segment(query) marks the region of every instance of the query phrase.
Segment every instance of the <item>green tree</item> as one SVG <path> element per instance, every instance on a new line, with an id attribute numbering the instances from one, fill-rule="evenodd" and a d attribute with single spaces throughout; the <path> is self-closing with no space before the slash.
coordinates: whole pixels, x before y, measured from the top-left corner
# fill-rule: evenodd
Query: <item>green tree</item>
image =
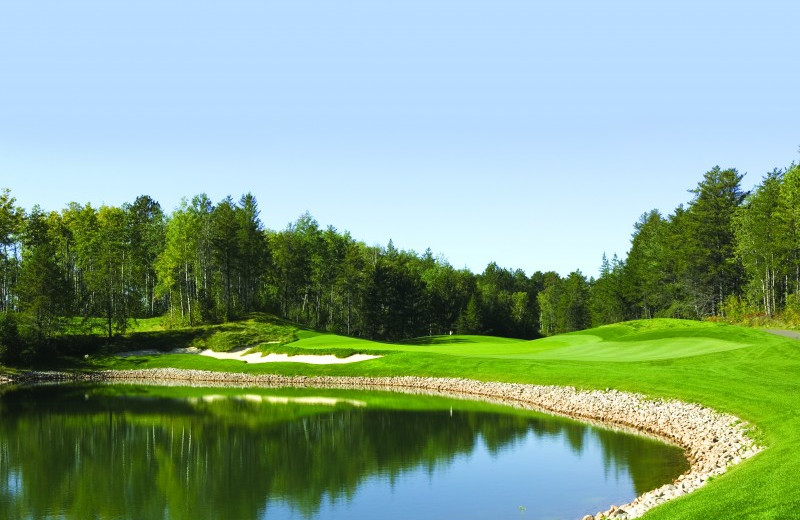
<path id="1" fill-rule="evenodd" d="M 704 174 L 704 178 L 692 192 L 695 196 L 688 208 L 688 233 L 684 242 L 687 246 L 691 296 L 700 316 L 719 314 L 719 307 L 728 295 L 738 295 L 741 290 L 743 270 L 735 254 L 735 240 L 733 226 L 733 217 L 746 196 L 740 185 L 743 176 L 734 169 L 721 170 L 718 166 Z"/>
<path id="2" fill-rule="evenodd" d="M 274 283 L 276 285 L 282 316 L 303 323 L 309 323 L 309 299 L 313 284 L 312 275 L 314 256 L 320 253 L 319 243 L 321 236 L 318 223 L 309 213 L 305 213 L 296 222 L 291 224 L 283 231 L 269 235 L 269 247 L 272 254 Z"/>
<path id="3" fill-rule="evenodd" d="M 131 306 L 129 290 L 131 247 L 127 216 L 123 210 L 117 207 L 101 206 L 96 215 L 96 227 L 89 239 L 91 256 L 80 259 L 86 265 L 87 285 L 92 294 L 91 316 L 101 316 L 105 317 L 107 337 L 111 338 L 114 332 L 122 332 L 126 330 Z"/>
<path id="4" fill-rule="evenodd" d="M 37 349 L 47 345 L 54 336 L 63 329 L 63 318 L 67 314 L 68 302 L 68 291 L 65 277 L 56 258 L 56 249 L 50 240 L 47 217 L 38 206 L 35 206 L 25 222 L 23 237 L 22 263 L 18 282 L 19 304 L 25 327 L 31 334 L 33 343 Z"/>
<path id="5" fill-rule="evenodd" d="M 785 285 L 784 290 L 787 296 L 792 293 L 800 297 L 800 165 L 793 164 L 787 171 L 783 177 L 783 181 L 779 191 L 779 205 L 777 216 L 782 227 L 781 242 L 785 251 L 784 261 L 786 266 Z"/>
<path id="6" fill-rule="evenodd" d="M 548 272 L 541 275 L 541 288 L 537 295 L 537 299 L 540 312 L 540 333 L 544 336 L 548 336 L 556 334 L 560 332 L 559 315 L 560 301 L 563 293 L 561 276 L 554 272 Z"/>
<path id="7" fill-rule="evenodd" d="M 259 295 L 264 282 L 264 271 L 267 267 L 269 259 L 269 252 L 263 226 L 259 218 L 260 213 L 256 199 L 250 192 L 241 197 L 236 211 L 237 219 L 237 226 L 236 237 L 239 265 L 237 270 L 239 274 L 238 281 L 239 300 L 245 312 L 249 312 L 264 306 L 259 301 Z"/>
<path id="8" fill-rule="evenodd" d="M 590 303 L 589 303 L 592 326 L 597 326 L 624 321 L 628 318 L 627 303 L 625 298 L 624 275 L 624 265 L 615 255 L 610 263 L 605 254 L 603 254 L 599 278 L 592 283 L 590 289 Z"/>
<path id="9" fill-rule="evenodd" d="M 127 215 L 130 238 L 130 264 L 129 290 L 131 294 L 131 312 L 134 317 L 143 317 L 154 316 L 166 309 L 161 305 L 157 304 L 156 292 L 157 278 L 155 265 L 158 257 L 165 247 L 165 217 L 160 204 L 148 196 L 143 195 L 136 198 L 133 203 L 123 205 L 123 209 Z"/>
<path id="10" fill-rule="evenodd" d="M 559 332 L 570 332 L 585 329 L 591 326 L 591 322 L 589 308 L 589 283 L 583 274 L 578 270 L 569 274 L 563 283 L 562 289 L 563 293 L 559 301 L 558 316 L 559 314 Z"/>
<path id="11" fill-rule="evenodd" d="M 232 292 L 232 282 L 235 277 L 240 258 L 239 245 L 239 231 L 240 223 L 237 217 L 237 209 L 230 196 L 216 205 L 213 209 L 210 216 L 211 240 L 214 262 L 216 266 L 215 271 L 219 273 L 221 278 L 221 288 L 214 287 L 214 292 L 220 296 L 216 299 L 217 307 L 221 307 L 219 311 L 224 311 L 224 321 L 230 321 L 234 315 L 234 296 Z"/>
<path id="12" fill-rule="evenodd" d="M 217 269 L 215 254 L 213 213 L 215 207 L 207 194 L 203 193 L 192 198 L 192 204 L 187 208 L 192 236 L 186 236 L 190 241 L 190 246 L 193 258 L 189 264 L 189 271 L 188 298 L 194 301 L 193 309 L 198 321 L 205 322 L 213 321 L 219 318 L 221 312 L 218 312 L 220 288 L 215 277 Z"/>
<path id="13" fill-rule="evenodd" d="M 330 331 L 341 330 L 337 323 L 337 317 L 341 315 L 344 304 L 344 296 L 341 283 L 345 274 L 345 260 L 348 252 L 349 244 L 352 240 L 347 234 L 340 234 L 334 227 L 330 226 L 322 233 L 318 246 L 319 251 L 312 259 L 312 278 L 314 289 L 315 322 L 317 327 Z"/>
<path id="14" fill-rule="evenodd" d="M 513 326 L 511 315 L 512 301 L 511 296 L 515 289 L 515 282 L 513 273 L 507 269 L 500 268 L 495 262 L 490 262 L 483 273 L 476 278 L 476 290 L 479 295 L 479 302 L 481 306 L 482 323 L 484 332 L 493 335 L 512 335 Z"/>
<path id="15" fill-rule="evenodd" d="M 739 208 L 734 217 L 734 232 L 736 239 L 736 253 L 744 268 L 749 282 L 750 301 L 757 302 L 768 316 L 773 316 L 781 302 L 781 295 L 778 290 L 787 258 L 786 249 L 786 234 L 779 218 L 780 199 L 783 171 L 775 170 L 765 176 L 760 185 L 746 197 L 743 205 Z"/>
<path id="16" fill-rule="evenodd" d="M 11 195 L 9 189 L 3 189 L 0 193 L 0 312 L 7 312 L 14 309 L 14 290 L 19 264 L 19 242 L 23 227 L 24 211 L 15 205 L 16 201 Z"/>
<path id="17" fill-rule="evenodd" d="M 200 219 L 190 209 L 185 198 L 180 205 L 167 220 L 165 231 L 165 247 L 156 260 L 155 266 L 158 282 L 156 288 L 156 297 L 166 297 L 169 303 L 170 322 L 192 325 L 200 321 L 197 298 L 197 279 L 196 272 L 197 252 L 200 229 Z"/>
<path id="18" fill-rule="evenodd" d="M 428 264 L 422 274 L 422 278 L 425 285 L 428 303 L 428 310 L 429 334 L 447 334 L 456 329 L 456 322 L 467 305 L 470 296 L 474 291 L 474 278 L 470 272 L 465 270 L 457 271 L 445 261 L 441 260 Z"/>
<path id="19" fill-rule="evenodd" d="M 391 240 L 386 249 L 378 253 L 374 262 L 369 266 L 363 302 L 364 310 L 365 327 L 369 336 L 376 339 L 401 339 L 424 335 L 428 332 L 425 308 L 425 289 L 421 274 L 417 264 L 419 259 L 411 252 L 397 250 Z"/>
<path id="20" fill-rule="evenodd" d="M 14 357 L 21 351 L 21 340 L 19 333 L 16 313 L 5 311 L 0 312 L 0 361 L 14 361 Z"/>
<path id="21" fill-rule="evenodd" d="M 481 308 L 475 294 L 472 294 L 469 299 L 466 307 L 457 320 L 456 329 L 459 334 L 481 334 L 483 331 Z"/>
<path id="22" fill-rule="evenodd" d="M 369 249 L 362 243 L 358 243 L 352 240 L 347 240 L 342 267 L 338 281 L 338 286 L 342 296 L 342 325 L 340 330 L 348 335 L 353 335 L 364 330 L 363 316 L 361 312 L 363 297 L 367 280 L 366 267 L 368 263 Z"/>
<path id="23" fill-rule="evenodd" d="M 535 317 L 537 313 L 534 303 L 535 297 L 531 298 L 531 293 L 524 291 L 515 291 L 510 296 L 510 319 L 511 325 L 510 336 L 522 338 L 531 338 L 536 336 L 536 328 Z"/>
<path id="24" fill-rule="evenodd" d="M 625 298 L 633 304 L 635 318 L 651 318 L 659 311 L 669 306 L 669 295 L 666 290 L 671 265 L 666 240 L 668 223 L 656 209 L 642 215 L 636 224 L 629 253 L 624 266 L 625 289 L 627 293 Z"/>

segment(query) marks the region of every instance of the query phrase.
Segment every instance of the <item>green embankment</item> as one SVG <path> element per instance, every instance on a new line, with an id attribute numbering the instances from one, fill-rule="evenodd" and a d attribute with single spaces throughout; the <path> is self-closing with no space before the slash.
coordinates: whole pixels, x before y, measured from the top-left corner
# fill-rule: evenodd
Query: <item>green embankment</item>
<path id="1" fill-rule="evenodd" d="M 670 320 L 652 320 L 625 323 L 534 341 L 524 341 L 474 336 L 455 336 L 424 338 L 399 344 L 380 343 L 303 330 L 292 329 L 297 341 L 260 344 L 261 350 L 297 353 L 334 353 L 343 356 L 356 352 L 383 353 L 384 358 L 346 365 L 306 365 L 297 363 L 251 364 L 186 355 L 168 355 L 121 359 L 105 357 L 90 360 L 90 368 L 131 368 L 172 367 L 256 373 L 375 376 L 407 375 L 465 377 L 474 379 L 577 386 L 583 388 L 613 388 L 700 403 L 737 415 L 759 427 L 759 441 L 769 449 L 735 468 L 698 491 L 653 510 L 644 518 L 651 519 L 748 518 L 781 519 L 800 518 L 800 494 L 797 490 L 800 472 L 800 341 L 757 330 L 721 324 Z M 135 344 L 136 333 L 125 344 Z"/>

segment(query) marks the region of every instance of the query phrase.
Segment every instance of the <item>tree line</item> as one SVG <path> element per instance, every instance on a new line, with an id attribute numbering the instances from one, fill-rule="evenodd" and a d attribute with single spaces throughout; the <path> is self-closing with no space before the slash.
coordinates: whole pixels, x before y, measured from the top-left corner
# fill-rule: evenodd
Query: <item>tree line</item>
<path id="1" fill-rule="evenodd" d="M 768 173 L 750 193 L 741 188 L 742 175 L 733 169 L 712 168 L 691 192 L 692 199 L 665 217 L 657 209 L 644 213 L 635 225 L 627 258 L 603 257 L 598 279 L 588 278 L 577 270 L 564 277 L 554 272 L 527 273 L 490 263 L 481 274 L 454 267 L 428 250 L 421 254 L 396 248 L 391 239 L 386 246 L 368 245 L 331 226 L 323 229 L 308 212 L 279 232 L 264 228 L 255 196 L 246 193 L 238 201 L 229 196 L 215 204 L 204 194 L 185 200 L 169 215 L 148 195 L 117 207 L 71 203 L 59 212 L 19 208 L 9 190 L 0 191 L 0 354 L 10 358 L 27 348 L 31 351 L 63 334 L 68 324 L 102 322 L 105 335 L 124 333 L 131 319 L 161 317 L 166 326 L 177 327 L 232 320 L 252 312 L 268 312 L 301 325 L 332 332 L 378 340 L 396 340 L 451 333 L 533 338 L 632 319 L 659 317 L 744 319 L 751 316 L 800 318 L 800 167 L 795 165 Z"/>
<path id="2" fill-rule="evenodd" d="M 125 332 L 132 319 L 161 317 L 166 326 L 177 327 L 229 321 L 253 312 L 267 312 L 299 324 L 321 330 L 378 340 L 393 340 L 452 333 L 485 334 L 532 339 L 540 335 L 541 323 L 538 294 L 561 278 L 555 273 L 536 273 L 529 277 L 521 270 L 504 269 L 491 262 L 481 275 L 454 267 L 428 250 L 421 254 L 396 248 L 391 240 L 386 246 L 368 245 L 331 226 L 323 229 L 308 212 L 279 232 L 264 228 L 256 198 L 249 193 L 236 200 L 229 197 L 215 203 L 203 194 L 185 200 L 170 214 L 165 213 L 158 202 L 146 195 L 118 207 L 71 203 L 60 211 L 45 211 L 37 206 L 28 211 L 19 207 L 9 190 L 0 191 L 0 344 L 12 359 L 24 344 L 36 351 L 79 323 L 94 326 L 102 319 L 104 333 L 109 337 Z M 581 328 L 587 324 L 570 318 L 548 325 L 547 333 Z"/>
<path id="3" fill-rule="evenodd" d="M 638 318 L 669 317 L 692 319 L 717 318 L 739 323 L 763 323 L 769 320 L 781 320 L 785 326 L 800 322 L 800 166 L 793 164 L 785 169 L 776 169 L 769 173 L 749 192 L 742 190 L 742 176 L 737 170 L 715 168 L 705 173 L 701 182 L 690 193 L 694 196 L 686 206 L 681 205 L 665 217 L 657 209 L 644 213 L 635 224 L 630 248 L 626 260 L 604 259 L 599 278 L 591 283 L 590 309 L 592 325 L 596 325 Z"/>

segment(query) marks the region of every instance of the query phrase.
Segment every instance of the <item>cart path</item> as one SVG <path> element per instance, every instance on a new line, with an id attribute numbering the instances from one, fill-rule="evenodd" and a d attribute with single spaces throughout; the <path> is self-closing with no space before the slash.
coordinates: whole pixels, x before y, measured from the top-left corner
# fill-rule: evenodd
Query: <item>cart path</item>
<path id="1" fill-rule="evenodd" d="M 800 340 L 800 332 L 796 331 L 779 329 L 763 329 L 767 332 L 774 334 L 791 338 Z"/>

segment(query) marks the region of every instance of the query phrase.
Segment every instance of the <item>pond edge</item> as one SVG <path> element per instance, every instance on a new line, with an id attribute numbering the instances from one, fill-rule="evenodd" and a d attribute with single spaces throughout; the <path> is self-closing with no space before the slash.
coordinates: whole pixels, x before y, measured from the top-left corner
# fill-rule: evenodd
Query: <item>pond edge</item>
<path id="1" fill-rule="evenodd" d="M 613 518 L 622 520 L 637 518 L 660 504 L 685 495 L 703 486 L 712 478 L 725 473 L 727 469 L 764 450 L 750 436 L 754 427 L 736 417 L 699 404 L 669 399 L 651 398 L 641 394 L 613 390 L 580 390 L 572 386 L 537 385 L 517 383 L 485 382 L 471 379 L 406 376 L 394 377 L 306 376 L 259 375 L 165 368 L 140 370 L 102 371 L 90 373 L 30 372 L 0 377 L 0 383 L 14 383 L 67 381 L 207 383 L 233 385 L 295 386 L 362 389 L 388 389 L 396 391 L 431 393 L 499 400 L 505 404 L 510 404 L 645 434 L 680 446 L 685 453 L 691 467 L 673 482 L 642 494 L 627 504 L 613 505 L 607 510 L 584 516 L 583 520 Z"/>

